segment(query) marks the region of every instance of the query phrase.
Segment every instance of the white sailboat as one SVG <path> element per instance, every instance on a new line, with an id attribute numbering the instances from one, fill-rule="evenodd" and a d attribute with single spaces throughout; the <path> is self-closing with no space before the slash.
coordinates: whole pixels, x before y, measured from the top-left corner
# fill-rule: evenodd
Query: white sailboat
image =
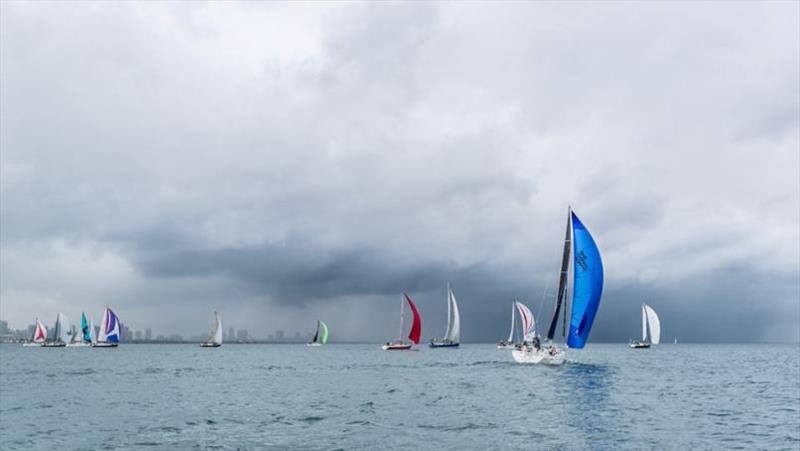
<path id="1" fill-rule="evenodd" d="M 513 339 L 515 327 L 515 322 L 516 300 L 512 304 L 511 326 L 507 340 L 500 341 L 497 345 L 497 349 L 514 349 L 515 345 Z"/>
<path id="2" fill-rule="evenodd" d="M 530 344 L 526 338 L 522 345 L 512 351 L 512 358 L 519 363 L 535 364 L 539 363 L 555 365 L 563 363 L 566 359 L 566 348 L 583 348 L 587 342 L 601 299 L 603 283 L 603 271 L 602 260 L 597 245 L 588 230 L 573 211 L 569 209 L 558 291 L 553 317 L 547 335 L 548 344 L 542 347 L 534 330 Z M 564 310 L 562 333 L 565 339 L 566 347 L 557 346 L 553 341 L 563 304 Z M 567 302 L 567 287 L 570 257 L 573 257 L 573 286 L 571 302 Z M 571 312 L 567 320 L 567 310 Z M 567 323 L 569 327 L 567 334 Z"/>
<path id="3" fill-rule="evenodd" d="M 433 348 L 458 347 L 460 343 L 460 317 L 458 307 L 455 296 L 448 283 L 447 287 L 448 313 L 448 317 L 446 331 L 443 338 L 440 339 L 436 338 L 431 340 L 429 346 Z"/>
<path id="4" fill-rule="evenodd" d="M 44 347 L 66 347 L 69 340 L 69 319 L 62 313 L 58 313 L 52 336 L 50 340 L 46 340 L 43 344 Z"/>
<path id="5" fill-rule="evenodd" d="M 208 337 L 207 341 L 200 344 L 201 347 L 220 347 L 222 343 L 223 339 L 223 329 L 221 320 L 220 316 L 216 310 L 214 313 L 215 319 Z"/>
<path id="6" fill-rule="evenodd" d="M 33 333 L 29 341 L 23 344 L 24 347 L 42 347 L 47 337 L 47 331 L 45 327 L 37 317 L 35 320 L 35 324 Z"/>
<path id="7" fill-rule="evenodd" d="M 660 343 L 660 321 L 655 311 L 648 304 L 642 303 L 642 339 L 633 341 L 628 345 L 632 348 L 637 349 L 643 349 L 650 348 L 651 344 L 656 345 Z M 648 328 L 649 330 L 649 341 L 648 338 Z"/>

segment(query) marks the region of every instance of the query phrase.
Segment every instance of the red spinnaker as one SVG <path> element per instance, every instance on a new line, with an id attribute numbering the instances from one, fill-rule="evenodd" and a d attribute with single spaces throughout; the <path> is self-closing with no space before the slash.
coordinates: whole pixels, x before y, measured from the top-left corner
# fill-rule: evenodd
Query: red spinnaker
<path id="1" fill-rule="evenodd" d="M 421 319 L 420 315 L 416 306 L 412 300 L 409 295 L 404 293 L 404 295 L 412 311 L 413 315 L 413 322 L 408 338 L 416 344 L 419 344 L 421 335 Z"/>

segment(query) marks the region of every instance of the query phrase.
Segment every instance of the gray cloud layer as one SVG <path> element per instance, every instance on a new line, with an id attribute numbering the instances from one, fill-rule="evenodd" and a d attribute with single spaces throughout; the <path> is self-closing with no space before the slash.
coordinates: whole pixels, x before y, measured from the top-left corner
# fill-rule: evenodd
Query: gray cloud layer
<path id="1" fill-rule="evenodd" d="M 77 4 L 3 2 L 0 9 L 0 314 L 19 328 L 39 316 L 99 309 L 112 303 L 132 327 L 194 333 L 206 327 L 212 307 L 222 310 L 227 324 L 249 328 L 261 337 L 277 329 L 309 330 L 317 316 L 327 318 L 338 338 L 382 340 L 395 331 L 400 290 L 408 289 L 422 306 L 426 337 L 444 327 L 444 284 L 450 279 L 462 306 L 465 340 L 494 340 L 506 333 L 510 301 L 518 296 L 539 312 L 545 286 L 555 281 L 567 204 L 572 204 L 596 237 L 606 264 L 606 289 L 593 340 L 627 340 L 639 331 L 639 303 L 647 300 L 661 313 L 666 335 L 705 341 L 800 340 L 800 7 L 795 3 L 621 4 L 570 3 L 289 5 L 285 4 Z M 550 298 L 542 306 L 540 320 L 547 322 Z"/>

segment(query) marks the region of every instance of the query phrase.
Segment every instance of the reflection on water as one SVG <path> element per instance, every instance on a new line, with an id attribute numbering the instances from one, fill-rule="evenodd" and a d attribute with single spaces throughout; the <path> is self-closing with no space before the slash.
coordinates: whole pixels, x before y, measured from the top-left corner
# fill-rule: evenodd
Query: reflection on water
<path id="1" fill-rule="evenodd" d="M 289 345 L 227 345 L 211 351 L 188 345 L 128 345 L 109 352 L 86 349 L 42 349 L 0 345 L 0 442 L 3 449 L 303 449 L 660 449 L 665 443 L 675 449 L 719 449 L 736 445 L 751 448 L 796 448 L 800 443 L 800 377 L 800 348 L 793 346 L 772 347 L 664 345 L 645 352 L 632 351 L 625 345 L 593 345 L 570 354 L 571 362 L 558 367 L 515 364 L 508 350 L 496 350 L 493 345 L 465 345 L 456 350 L 428 350 L 400 354 L 381 351 L 377 345 L 334 345 L 315 349 Z"/>

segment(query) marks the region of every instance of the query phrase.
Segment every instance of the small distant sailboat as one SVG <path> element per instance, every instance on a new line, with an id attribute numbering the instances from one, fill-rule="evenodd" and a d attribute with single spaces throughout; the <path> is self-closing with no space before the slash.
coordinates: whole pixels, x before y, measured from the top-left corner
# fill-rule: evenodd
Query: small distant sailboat
<path id="1" fill-rule="evenodd" d="M 119 342 L 120 330 L 119 318 L 117 316 L 109 307 L 106 307 L 101 321 L 99 333 L 93 347 L 102 348 L 110 348 L 117 347 Z"/>
<path id="2" fill-rule="evenodd" d="M 419 344 L 421 333 L 421 319 L 417 308 L 413 301 L 408 294 L 404 293 L 401 299 L 400 326 L 400 331 L 397 340 L 382 345 L 382 349 L 387 350 L 410 350 L 414 344 Z M 402 337 L 404 326 L 404 308 L 406 301 L 413 314 L 413 322 L 408 337 L 411 342 L 405 342 Z"/>
<path id="3" fill-rule="evenodd" d="M 678 344 L 678 340 L 677 337 L 674 337 L 674 341 L 673 344 Z"/>
<path id="4" fill-rule="evenodd" d="M 460 343 L 460 316 L 455 296 L 448 283 L 447 287 L 448 307 L 448 316 L 446 332 L 442 339 L 431 339 L 430 344 L 430 348 L 458 347 Z"/>
<path id="5" fill-rule="evenodd" d="M 200 344 L 200 347 L 219 347 L 222 345 L 223 337 L 223 329 L 221 320 L 220 316 L 216 310 L 214 313 L 215 318 L 214 323 L 208 337 L 207 341 Z"/>
<path id="6" fill-rule="evenodd" d="M 567 286 L 570 256 L 571 253 L 574 261 L 573 270 L 573 285 L 568 335 L 566 331 L 567 320 L 565 307 L 562 334 L 566 339 L 566 347 L 580 349 L 584 347 L 589 336 L 591 328 L 600 304 L 603 284 L 603 269 L 602 260 L 596 244 L 588 230 L 573 211 L 569 208 L 559 285 L 554 314 L 546 337 L 550 343 L 546 348 L 539 345 L 538 340 L 534 341 L 533 345 L 523 344 L 520 348 L 512 351 L 512 356 L 517 363 L 525 363 L 562 364 L 566 358 L 566 349 L 557 347 L 552 342 L 560 315 L 562 304 L 567 298 Z"/>
<path id="7" fill-rule="evenodd" d="M 634 340 L 628 345 L 632 348 L 637 349 L 650 348 L 651 344 L 656 345 L 660 343 L 660 321 L 655 311 L 648 304 L 642 303 L 642 340 Z M 648 342 L 648 328 L 649 330 L 649 336 L 650 340 Z"/>
<path id="8" fill-rule="evenodd" d="M 35 325 L 34 330 L 31 337 L 28 342 L 23 344 L 24 347 L 42 347 L 47 337 L 47 331 L 45 327 L 37 317 L 35 321 Z"/>
<path id="9" fill-rule="evenodd" d="M 511 326 L 508 338 L 507 340 L 501 341 L 497 344 L 497 349 L 514 349 L 515 345 L 513 339 L 515 328 L 515 322 L 516 300 L 512 304 Z"/>
<path id="10" fill-rule="evenodd" d="M 67 317 L 62 313 L 58 313 L 52 336 L 50 341 L 45 341 L 43 345 L 45 347 L 66 347 L 69 340 L 69 322 Z"/>
<path id="11" fill-rule="evenodd" d="M 327 343 L 329 334 L 327 325 L 323 321 L 319 320 L 317 322 L 317 328 L 314 336 L 311 342 L 307 343 L 307 346 L 311 346 L 315 347 L 317 346 L 321 346 Z"/>
<path id="12" fill-rule="evenodd" d="M 81 325 L 80 330 L 75 329 L 74 334 L 71 341 L 69 345 L 71 347 L 88 347 L 92 345 L 92 338 L 93 332 L 88 322 L 84 312 L 82 312 L 81 317 Z"/>

